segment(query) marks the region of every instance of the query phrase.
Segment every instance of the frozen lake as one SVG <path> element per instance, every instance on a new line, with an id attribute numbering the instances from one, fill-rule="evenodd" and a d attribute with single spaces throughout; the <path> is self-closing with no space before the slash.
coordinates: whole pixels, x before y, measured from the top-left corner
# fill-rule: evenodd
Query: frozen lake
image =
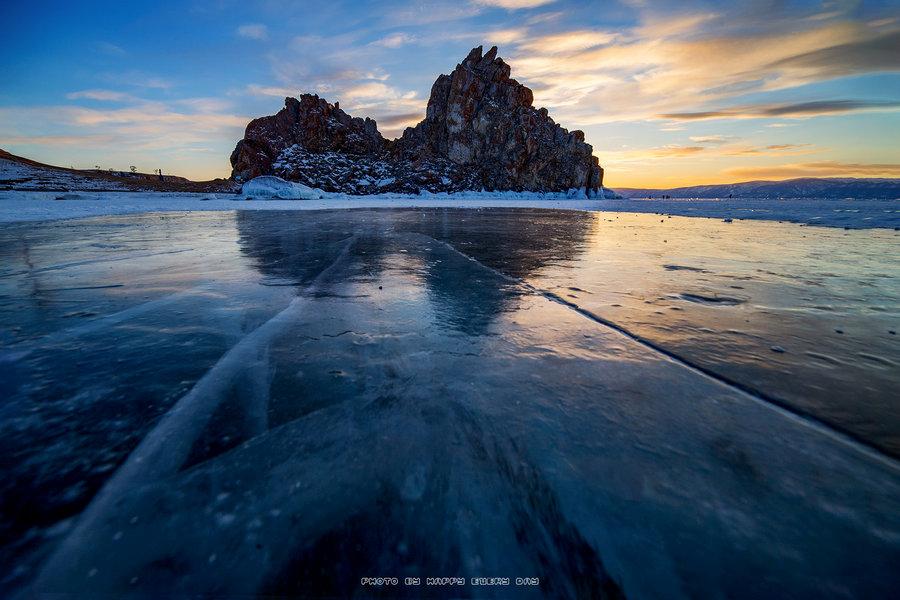
<path id="1" fill-rule="evenodd" d="M 0 224 L 0 503 L 0 595 L 23 591 L 152 596 L 157 593 L 577 597 L 600 590 L 608 597 L 887 597 L 900 586 L 900 342 L 900 267 L 895 230 L 849 230 L 626 213 L 506 209 L 430 209 L 174 212 Z M 427 587 L 425 577 L 539 577 L 541 587 Z M 400 577 L 397 588 L 361 589 L 360 577 Z M 423 578 L 419 588 L 402 585 L 406 576 Z"/>

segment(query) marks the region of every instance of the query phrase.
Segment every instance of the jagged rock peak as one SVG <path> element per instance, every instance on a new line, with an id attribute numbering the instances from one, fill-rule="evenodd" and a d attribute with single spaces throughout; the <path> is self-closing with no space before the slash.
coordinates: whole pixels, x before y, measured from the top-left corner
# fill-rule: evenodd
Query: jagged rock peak
<path id="1" fill-rule="evenodd" d="M 582 188 L 589 194 L 602 186 L 603 173 L 582 131 L 568 131 L 552 121 L 546 109 L 534 109 L 532 90 L 510 77 L 511 71 L 494 46 L 485 54 L 482 45 L 471 50 L 449 75 L 439 75 L 432 88 L 424 120 L 391 143 L 381 137 L 374 120 L 355 118 L 315 95 L 306 94 L 285 100 L 285 107 L 275 115 L 253 120 L 231 157 L 234 179 L 243 180 L 260 175 L 276 174 L 314 187 L 351 193 L 379 191 L 456 191 L 466 189 L 560 191 Z"/>
<path id="2" fill-rule="evenodd" d="M 422 156 L 447 158 L 457 164 L 474 167 L 486 189 L 541 190 L 562 190 L 574 188 L 600 189 L 603 173 L 581 131 L 568 132 L 551 119 L 546 109 L 533 109 L 533 91 L 510 77 L 510 68 L 498 55 L 494 46 L 485 54 L 480 46 L 473 49 L 451 74 L 439 76 L 432 88 L 424 121 L 406 130 L 393 151 L 404 157 Z"/>
<path id="3" fill-rule="evenodd" d="M 502 59 L 497 57 L 498 50 L 497 46 L 492 46 L 488 52 L 482 56 L 482 45 L 472 49 L 466 58 L 460 65 L 476 71 L 484 75 L 487 79 L 495 81 L 504 81 L 509 80 L 511 69 Z"/>

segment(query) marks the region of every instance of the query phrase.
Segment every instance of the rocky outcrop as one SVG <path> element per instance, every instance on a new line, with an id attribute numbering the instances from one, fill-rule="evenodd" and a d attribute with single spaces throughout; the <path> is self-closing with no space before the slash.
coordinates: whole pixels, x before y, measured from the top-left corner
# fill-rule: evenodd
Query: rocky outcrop
<path id="1" fill-rule="evenodd" d="M 577 188 L 596 190 L 602 185 L 602 171 L 581 131 L 568 132 L 550 118 L 546 109 L 533 109 L 533 94 L 531 90 L 510 77 L 510 67 L 496 55 L 498 48 L 492 47 L 485 55 L 480 47 L 472 50 L 450 75 L 440 75 L 432 87 L 425 120 L 413 128 L 408 128 L 397 143 L 396 153 L 403 157 L 445 157 L 459 165 L 470 166 L 475 169 L 485 189 L 540 190 L 556 191 Z"/>
<path id="2" fill-rule="evenodd" d="M 303 94 L 300 99 L 286 98 L 285 108 L 275 115 L 252 120 L 232 155 L 233 178 L 241 182 L 260 175 L 274 175 L 328 191 L 354 193 L 484 190 L 570 191 L 577 188 L 592 196 L 602 186 L 603 172 L 580 130 L 569 132 L 551 120 L 546 109 L 534 109 L 532 90 L 510 78 L 510 67 L 499 57 L 495 46 L 484 55 L 481 46 L 472 50 L 450 75 L 441 75 L 433 85 L 425 119 L 393 142 L 383 139 L 373 120 L 354 118 L 315 95 Z"/>
<path id="3" fill-rule="evenodd" d="M 233 169 L 232 177 L 241 181 L 245 181 L 256 176 L 272 174 L 272 165 L 284 150 L 297 145 L 312 153 L 335 152 L 358 156 L 382 155 L 386 150 L 386 141 L 378 131 L 375 120 L 352 117 L 339 108 L 338 102 L 333 105 L 315 95 L 304 94 L 298 99 L 286 98 L 284 108 L 275 115 L 255 119 L 248 124 L 244 139 L 240 140 L 230 158 Z"/>

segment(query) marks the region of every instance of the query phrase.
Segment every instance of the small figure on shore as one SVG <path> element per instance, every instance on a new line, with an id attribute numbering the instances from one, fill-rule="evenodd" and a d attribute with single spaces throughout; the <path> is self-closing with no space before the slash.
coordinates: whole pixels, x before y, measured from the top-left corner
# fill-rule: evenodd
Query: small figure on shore
<path id="1" fill-rule="evenodd" d="M 161 169 L 157 169 L 157 171 L 159 178 L 160 181 L 164 181 L 163 175 Z"/>

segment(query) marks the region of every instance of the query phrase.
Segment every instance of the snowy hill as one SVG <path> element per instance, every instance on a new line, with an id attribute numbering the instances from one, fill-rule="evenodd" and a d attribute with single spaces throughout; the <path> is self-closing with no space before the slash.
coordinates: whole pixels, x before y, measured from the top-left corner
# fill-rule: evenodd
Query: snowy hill
<path id="1" fill-rule="evenodd" d="M 236 192 L 239 186 L 228 180 L 219 179 L 206 182 L 194 182 L 182 177 L 166 175 L 161 178 L 153 174 L 113 171 L 69 169 L 40 163 L 0 150 L 0 190 L 43 191 L 133 191 Z"/>

